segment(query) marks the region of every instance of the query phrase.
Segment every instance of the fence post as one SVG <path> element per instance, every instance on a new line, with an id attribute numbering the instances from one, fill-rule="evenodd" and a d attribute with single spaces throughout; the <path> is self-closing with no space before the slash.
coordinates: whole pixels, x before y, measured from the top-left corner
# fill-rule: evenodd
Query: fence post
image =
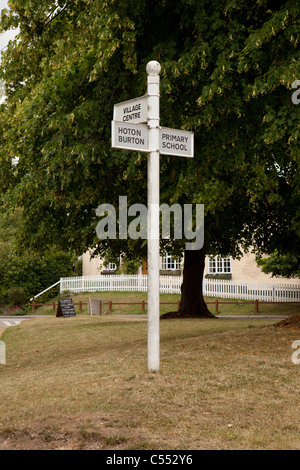
<path id="1" fill-rule="evenodd" d="M 113 301 L 109 300 L 109 314 L 113 313 L 112 312 L 112 302 Z"/>
<path id="2" fill-rule="evenodd" d="M 255 301 L 255 312 L 257 312 L 258 314 L 259 310 L 259 306 L 258 302 L 260 301 L 256 300 Z"/>
<path id="3" fill-rule="evenodd" d="M 79 311 L 82 312 L 82 301 L 79 301 Z"/>
<path id="4" fill-rule="evenodd" d="M 142 311 L 144 314 L 145 308 L 145 302 L 143 299 L 142 304 Z"/>
<path id="5" fill-rule="evenodd" d="M 218 313 L 219 313 L 218 308 L 218 299 L 216 299 L 215 302 L 215 312 Z"/>
<path id="6" fill-rule="evenodd" d="M 32 310 L 34 313 L 35 309 L 35 301 L 33 298 L 32 305 Z"/>

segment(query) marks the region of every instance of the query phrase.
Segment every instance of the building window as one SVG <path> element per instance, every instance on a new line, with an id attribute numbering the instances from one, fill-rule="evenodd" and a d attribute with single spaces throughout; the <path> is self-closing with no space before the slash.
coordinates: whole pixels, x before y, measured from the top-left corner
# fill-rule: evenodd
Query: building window
<path id="1" fill-rule="evenodd" d="M 230 258 L 222 258 L 218 256 L 214 256 L 216 257 L 210 257 L 209 259 L 209 263 L 208 270 L 209 274 L 227 274 L 231 273 L 231 263 Z"/>
<path id="2" fill-rule="evenodd" d="M 180 270 L 181 268 L 181 262 L 180 258 L 175 259 L 171 256 L 167 254 L 166 255 L 162 257 L 162 270 Z"/>
<path id="3" fill-rule="evenodd" d="M 106 270 L 109 271 L 114 271 L 118 268 L 117 267 L 115 263 L 108 263 L 105 267 Z"/>

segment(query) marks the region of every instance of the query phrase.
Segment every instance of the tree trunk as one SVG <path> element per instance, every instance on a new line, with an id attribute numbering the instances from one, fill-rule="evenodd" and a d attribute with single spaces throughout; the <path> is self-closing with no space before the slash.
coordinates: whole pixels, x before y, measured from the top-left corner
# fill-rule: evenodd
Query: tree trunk
<path id="1" fill-rule="evenodd" d="M 205 255 L 204 248 L 197 250 L 185 250 L 184 260 L 183 281 L 181 288 L 181 298 L 180 307 L 178 312 L 170 312 L 161 316 L 161 318 L 187 318 L 191 317 L 204 318 L 215 318 L 213 314 L 208 309 L 203 297 L 203 290 L 202 286 L 205 261 Z"/>

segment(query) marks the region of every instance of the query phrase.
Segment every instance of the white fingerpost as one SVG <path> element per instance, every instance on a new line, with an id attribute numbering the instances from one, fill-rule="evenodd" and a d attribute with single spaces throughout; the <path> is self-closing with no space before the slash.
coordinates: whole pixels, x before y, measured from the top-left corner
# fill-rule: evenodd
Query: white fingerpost
<path id="1" fill-rule="evenodd" d="M 160 142 L 160 111 L 159 107 L 160 99 L 160 77 L 161 65 L 156 61 L 152 61 L 147 64 L 146 70 L 147 72 L 148 116 L 149 138 L 148 171 L 148 218 L 147 222 L 148 230 L 148 371 L 159 371 L 159 318 L 160 314 L 159 307 L 159 202 L 160 168 L 159 162 L 160 156 L 159 148 Z"/>
<path id="2" fill-rule="evenodd" d="M 159 321 L 160 316 L 159 307 L 159 226 L 160 218 L 159 203 L 160 197 L 159 193 L 160 181 L 160 155 L 173 155 L 185 157 L 194 157 L 194 134 L 188 131 L 165 128 L 160 128 L 160 77 L 161 65 L 156 61 L 150 61 L 147 65 L 147 94 L 143 96 L 114 105 L 113 120 L 111 124 L 112 136 L 112 148 L 138 151 L 148 153 L 148 173 L 147 180 L 148 202 L 147 221 L 148 231 L 147 236 L 148 242 L 148 371 L 158 371 L 160 358 L 159 343 Z"/>

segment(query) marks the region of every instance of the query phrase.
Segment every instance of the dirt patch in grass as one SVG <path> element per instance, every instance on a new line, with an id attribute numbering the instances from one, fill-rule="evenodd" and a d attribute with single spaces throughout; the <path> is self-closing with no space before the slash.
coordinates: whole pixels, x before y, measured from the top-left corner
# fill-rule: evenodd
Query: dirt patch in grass
<path id="1" fill-rule="evenodd" d="M 275 324 L 274 326 L 279 327 L 289 327 L 296 328 L 300 330 L 300 314 L 296 314 Z"/>
<path id="2" fill-rule="evenodd" d="M 0 434 L 0 450 L 98 450 L 147 449 L 151 449 L 154 445 L 150 445 L 151 437 L 146 438 L 134 430 L 116 428 L 110 417 L 99 413 L 89 414 L 87 413 L 82 416 L 73 416 L 69 419 L 65 417 L 60 420 L 54 419 L 33 422 L 30 428 L 15 431 L 7 430 Z"/>

